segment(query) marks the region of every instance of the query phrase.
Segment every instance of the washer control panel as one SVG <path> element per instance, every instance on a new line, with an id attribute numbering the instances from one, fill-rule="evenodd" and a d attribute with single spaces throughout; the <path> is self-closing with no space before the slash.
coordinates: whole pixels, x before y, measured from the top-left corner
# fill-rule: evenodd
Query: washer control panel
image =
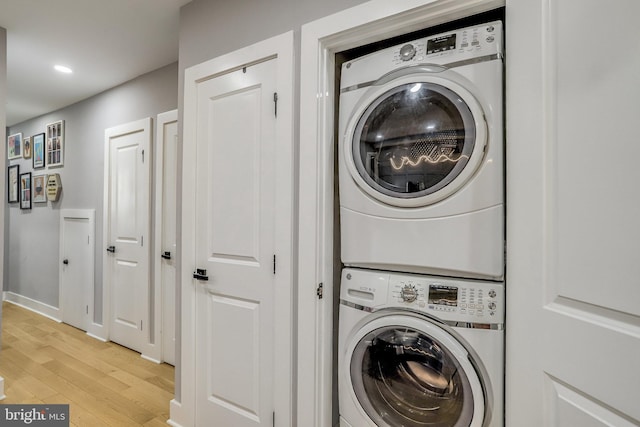
<path id="1" fill-rule="evenodd" d="M 390 274 L 387 306 L 395 305 L 425 312 L 446 320 L 482 323 L 502 323 L 504 318 L 504 290 L 503 283 L 445 278 Z"/>
<path id="2" fill-rule="evenodd" d="M 439 58 L 438 63 L 442 63 L 446 56 L 455 56 L 454 62 L 485 55 L 489 55 L 502 51 L 501 44 L 501 35 L 502 25 L 501 21 L 495 21 L 487 24 L 465 28 L 447 33 L 431 36 L 400 45 L 392 49 L 393 55 L 393 63 L 397 65 L 402 64 L 434 63 L 434 59 Z"/>

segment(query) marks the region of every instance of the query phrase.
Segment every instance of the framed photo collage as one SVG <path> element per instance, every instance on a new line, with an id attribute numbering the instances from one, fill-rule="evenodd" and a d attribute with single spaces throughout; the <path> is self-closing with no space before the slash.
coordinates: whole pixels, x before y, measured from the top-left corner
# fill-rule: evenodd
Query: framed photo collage
<path id="1" fill-rule="evenodd" d="M 7 157 L 9 164 L 7 169 L 8 203 L 19 203 L 20 209 L 32 209 L 32 203 L 45 203 L 49 200 L 56 202 L 57 198 L 47 197 L 47 191 L 48 181 L 59 183 L 60 179 L 57 173 L 54 180 L 48 180 L 49 176 L 43 172 L 45 168 L 58 168 L 64 166 L 64 156 L 65 136 L 64 119 L 47 124 L 44 132 L 24 137 L 22 133 L 15 133 L 7 137 Z M 18 164 L 11 164 L 18 159 L 31 159 L 31 168 L 21 173 L 20 164 L 24 168 L 30 162 L 22 162 Z"/>

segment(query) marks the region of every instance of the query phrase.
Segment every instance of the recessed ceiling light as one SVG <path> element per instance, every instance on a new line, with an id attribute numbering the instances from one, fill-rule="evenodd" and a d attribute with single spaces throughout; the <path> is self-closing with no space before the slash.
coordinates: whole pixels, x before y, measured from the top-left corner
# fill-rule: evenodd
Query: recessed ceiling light
<path id="1" fill-rule="evenodd" d="M 70 68 L 62 65 L 55 65 L 54 68 L 56 70 L 63 73 L 69 74 L 73 72 L 74 71 Z"/>

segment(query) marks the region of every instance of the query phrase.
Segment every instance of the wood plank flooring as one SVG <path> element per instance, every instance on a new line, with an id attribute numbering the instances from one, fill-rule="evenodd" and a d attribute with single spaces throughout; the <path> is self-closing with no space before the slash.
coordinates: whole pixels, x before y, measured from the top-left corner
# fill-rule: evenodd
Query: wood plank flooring
<path id="1" fill-rule="evenodd" d="M 37 404 L 70 404 L 70 425 L 79 427 L 128 426 L 167 426 L 166 421 L 169 417 L 169 403 L 174 393 L 174 368 L 166 364 L 159 365 L 141 358 L 140 354 L 113 343 L 104 343 L 87 336 L 85 332 L 63 323 L 59 323 L 10 303 L 3 302 L 2 345 L 0 352 L 0 375 L 4 378 L 6 399 L 0 403 Z"/>

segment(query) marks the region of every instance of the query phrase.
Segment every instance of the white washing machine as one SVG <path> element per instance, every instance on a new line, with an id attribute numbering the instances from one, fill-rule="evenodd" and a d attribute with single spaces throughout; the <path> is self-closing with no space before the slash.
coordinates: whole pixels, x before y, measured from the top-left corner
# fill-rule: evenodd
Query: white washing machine
<path id="1" fill-rule="evenodd" d="M 500 282 L 435 277 L 346 268 L 342 273 L 338 358 L 340 427 L 503 427 L 504 288 Z"/>
<path id="2" fill-rule="evenodd" d="M 502 280 L 504 272 L 504 176 L 502 23 L 498 21 L 428 37 L 382 50 L 342 64 L 339 124 L 339 177 L 342 261 L 344 265 L 461 277 Z"/>

